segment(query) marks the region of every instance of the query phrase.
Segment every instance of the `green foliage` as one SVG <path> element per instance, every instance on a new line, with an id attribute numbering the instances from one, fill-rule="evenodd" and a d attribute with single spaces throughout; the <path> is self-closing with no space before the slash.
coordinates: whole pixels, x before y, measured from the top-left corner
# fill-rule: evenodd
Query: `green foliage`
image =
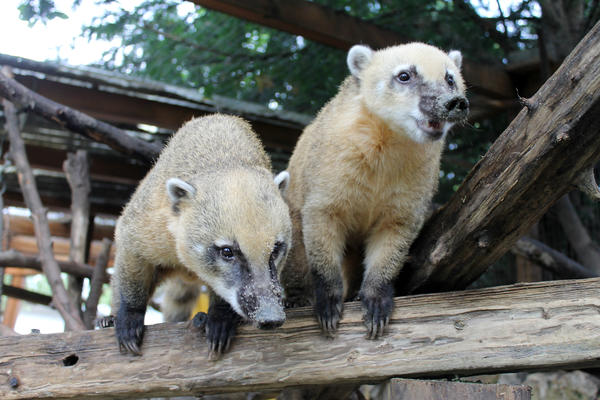
<path id="1" fill-rule="evenodd" d="M 18 7 L 20 14 L 20 18 L 23 20 L 28 21 L 29 25 L 32 26 L 39 22 L 45 23 L 48 20 L 56 18 L 67 19 L 68 17 L 66 14 L 57 10 L 53 0 L 22 0 Z"/>

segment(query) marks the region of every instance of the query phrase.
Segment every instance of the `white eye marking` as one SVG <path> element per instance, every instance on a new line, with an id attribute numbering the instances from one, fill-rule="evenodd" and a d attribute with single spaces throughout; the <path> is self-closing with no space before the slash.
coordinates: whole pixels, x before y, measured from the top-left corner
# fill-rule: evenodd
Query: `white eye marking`
<path id="1" fill-rule="evenodd" d="M 233 244 L 230 240 L 224 239 L 218 239 L 213 243 L 218 247 L 232 247 L 233 245 Z"/>

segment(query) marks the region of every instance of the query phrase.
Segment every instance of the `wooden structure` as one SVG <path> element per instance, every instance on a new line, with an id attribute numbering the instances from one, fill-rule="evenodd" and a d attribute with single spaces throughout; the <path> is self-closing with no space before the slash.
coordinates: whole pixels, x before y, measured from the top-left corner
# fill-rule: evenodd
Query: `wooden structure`
<path id="1" fill-rule="evenodd" d="M 547 368 L 599 367 L 600 349 L 597 293 L 600 281 L 591 279 L 397 298 L 388 334 L 378 341 L 365 341 L 359 304 L 347 304 L 337 339 L 323 339 L 309 309 L 292 310 L 284 327 L 268 333 L 243 326 L 231 353 L 215 364 L 206 361 L 202 329 L 191 329 L 190 324 L 165 324 L 148 328 L 141 358 L 119 355 L 112 329 L 92 332 L 76 331 L 54 335 L 0 338 L 0 398 L 42 397 L 75 398 L 192 395 L 304 388 L 308 385 L 355 385 L 362 382 L 379 382 L 394 376 L 429 377 Z M 436 212 L 411 250 L 413 264 L 406 269 L 399 288 L 406 293 L 463 289 L 518 239 L 553 200 L 578 183 L 598 191 L 597 184 L 590 185 L 590 168 L 600 157 L 599 126 L 600 26 L 596 26 L 534 98 L 522 100 L 524 109 L 445 207 Z M 170 132 L 190 117 L 217 111 L 233 112 L 250 120 L 281 168 L 309 117 L 293 113 L 275 113 L 263 107 L 223 98 L 203 99 L 191 90 L 116 75 L 89 68 L 72 68 L 0 55 L 0 64 L 13 66 L 17 81 L 44 96 L 115 125 L 113 131 L 147 144 L 150 156 Z M 111 236 L 117 214 L 148 167 L 146 155 L 135 159 L 118 154 L 105 145 L 62 130 L 30 113 L 20 127 L 43 203 L 69 215 L 70 195 L 62 164 L 70 150 L 87 149 L 91 163 L 90 219 L 87 246 L 100 256 L 75 260 L 67 243 L 72 227 L 52 219 L 47 228 L 55 243 L 52 253 L 63 258 L 51 270 L 70 270 L 73 275 L 91 277 L 96 288 L 107 278 L 91 265 L 110 265 L 109 254 L 99 241 Z M 247 18 L 294 32 L 302 22 L 298 7 L 319 18 L 334 18 L 328 10 L 305 1 L 272 1 L 267 11 L 259 0 L 246 2 L 193 0 L 210 7 L 226 7 L 234 14 L 243 11 Z M 467 64 L 465 73 L 484 111 L 514 106 L 511 69 L 501 70 Z M 43 260 L 24 260 L 23 256 L 37 256 L 40 240 L 27 251 L 17 247 L 19 233 L 31 240 L 32 226 L 9 215 L 6 221 L 14 225 L 9 246 L 26 254 L 0 254 L 0 261 L 48 270 Z M 342 25 L 374 34 L 364 41 L 377 48 L 399 38 L 349 19 Z M 6 169 L 7 204 L 23 206 L 16 170 Z M 349 46 L 335 30 L 301 32 L 340 47 Z M 19 97 L 14 89 L 1 88 L 0 94 L 27 110 L 38 112 L 37 104 Z M 62 118 L 71 111 L 59 107 L 57 114 L 39 113 L 68 127 Z M 5 293 L 33 299 L 32 295 L 10 287 Z M 579 276 L 587 276 L 576 266 L 570 265 Z M 95 120 L 78 116 L 93 125 Z M 401 390 L 411 390 L 407 381 Z"/>
<path id="2" fill-rule="evenodd" d="M 56 334 L 0 338 L 0 397 L 4 399 L 45 398 L 105 398 L 189 396 L 235 392 L 276 391 L 286 387 L 332 384 L 340 385 L 364 382 L 379 382 L 394 376 L 413 377 L 459 376 L 507 371 L 564 368 L 600 367 L 600 279 L 544 282 L 476 290 L 396 298 L 390 325 L 385 336 L 379 340 L 366 340 L 360 303 L 348 303 L 336 337 L 332 340 L 322 335 L 309 308 L 289 310 L 286 324 L 271 332 L 245 326 L 241 327 L 230 352 L 217 362 L 208 361 L 208 350 L 201 327 L 195 329 L 188 323 L 154 325 L 147 327 L 141 357 L 121 354 L 115 344 L 114 329 Z M 13 378 L 18 383 L 11 387 Z"/>

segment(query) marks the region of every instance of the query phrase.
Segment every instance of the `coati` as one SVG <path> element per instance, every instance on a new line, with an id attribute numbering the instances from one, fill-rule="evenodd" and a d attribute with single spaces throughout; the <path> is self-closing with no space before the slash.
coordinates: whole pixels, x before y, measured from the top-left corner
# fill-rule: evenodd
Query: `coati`
<path id="1" fill-rule="evenodd" d="M 166 278 L 176 278 L 167 288 L 164 306 L 166 319 L 172 321 L 187 319 L 198 294 L 199 278 L 210 287 L 210 301 L 206 326 L 210 354 L 218 356 L 228 348 L 240 319 L 251 321 L 260 328 L 273 328 L 281 325 L 285 319 L 279 275 L 291 244 L 291 223 L 288 209 L 278 189 L 286 184 L 288 176 L 285 171 L 273 179 L 270 161 L 259 140 L 248 123 L 237 117 L 216 114 L 188 121 L 174 134 L 153 167 L 142 181 L 118 219 L 115 236 L 116 247 L 115 270 L 112 280 L 114 320 L 119 347 L 123 351 L 139 354 L 144 332 L 144 316 L 149 299 L 157 285 Z"/>
<path id="2" fill-rule="evenodd" d="M 423 224 L 432 196 L 437 189 L 440 159 L 446 134 L 453 125 L 466 119 L 468 112 L 468 102 L 465 96 L 465 84 L 460 73 L 462 57 L 460 51 L 452 51 L 447 54 L 435 47 L 421 43 L 411 43 L 374 51 L 363 45 L 352 46 L 346 58 L 351 74 L 342 84 L 337 95 L 324 106 L 310 125 L 306 127 L 297 144 L 289 162 L 290 183 L 284 194 L 292 216 L 294 242 L 282 277 L 287 303 L 302 305 L 312 296 L 317 321 L 327 335 L 333 334 L 341 317 L 343 300 L 358 294 L 362 302 L 368 338 L 375 338 L 381 335 L 388 322 L 393 303 L 393 281 L 405 261 L 409 247 Z M 305 277 L 312 281 L 313 293 L 307 294 Z"/>

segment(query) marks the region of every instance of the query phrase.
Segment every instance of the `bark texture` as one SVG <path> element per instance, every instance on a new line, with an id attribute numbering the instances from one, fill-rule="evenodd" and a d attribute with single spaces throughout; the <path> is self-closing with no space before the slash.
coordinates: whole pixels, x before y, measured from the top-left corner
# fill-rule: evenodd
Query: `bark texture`
<path id="1" fill-rule="evenodd" d="M 186 323 L 147 326 L 141 357 L 119 354 L 113 328 L 57 334 L 0 338 L 0 399 L 46 398 L 70 399 L 189 396 L 233 392 L 255 392 L 310 385 L 345 384 L 383 381 L 392 377 L 432 377 L 494 373 L 502 371 L 592 367 L 600 367 L 600 297 L 600 278 L 584 280 L 543 282 L 484 289 L 397 298 L 387 334 L 379 340 L 366 340 L 360 302 L 347 303 L 337 336 L 332 340 L 322 335 L 310 308 L 289 310 L 286 323 L 280 328 L 268 331 L 242 325 L 230 351 L 220 361 L 208 362 L 208 348 L 202 329 L 193 329 Z M 10 387 L 11 380 L 19 382 L 17 387 Z"/>

